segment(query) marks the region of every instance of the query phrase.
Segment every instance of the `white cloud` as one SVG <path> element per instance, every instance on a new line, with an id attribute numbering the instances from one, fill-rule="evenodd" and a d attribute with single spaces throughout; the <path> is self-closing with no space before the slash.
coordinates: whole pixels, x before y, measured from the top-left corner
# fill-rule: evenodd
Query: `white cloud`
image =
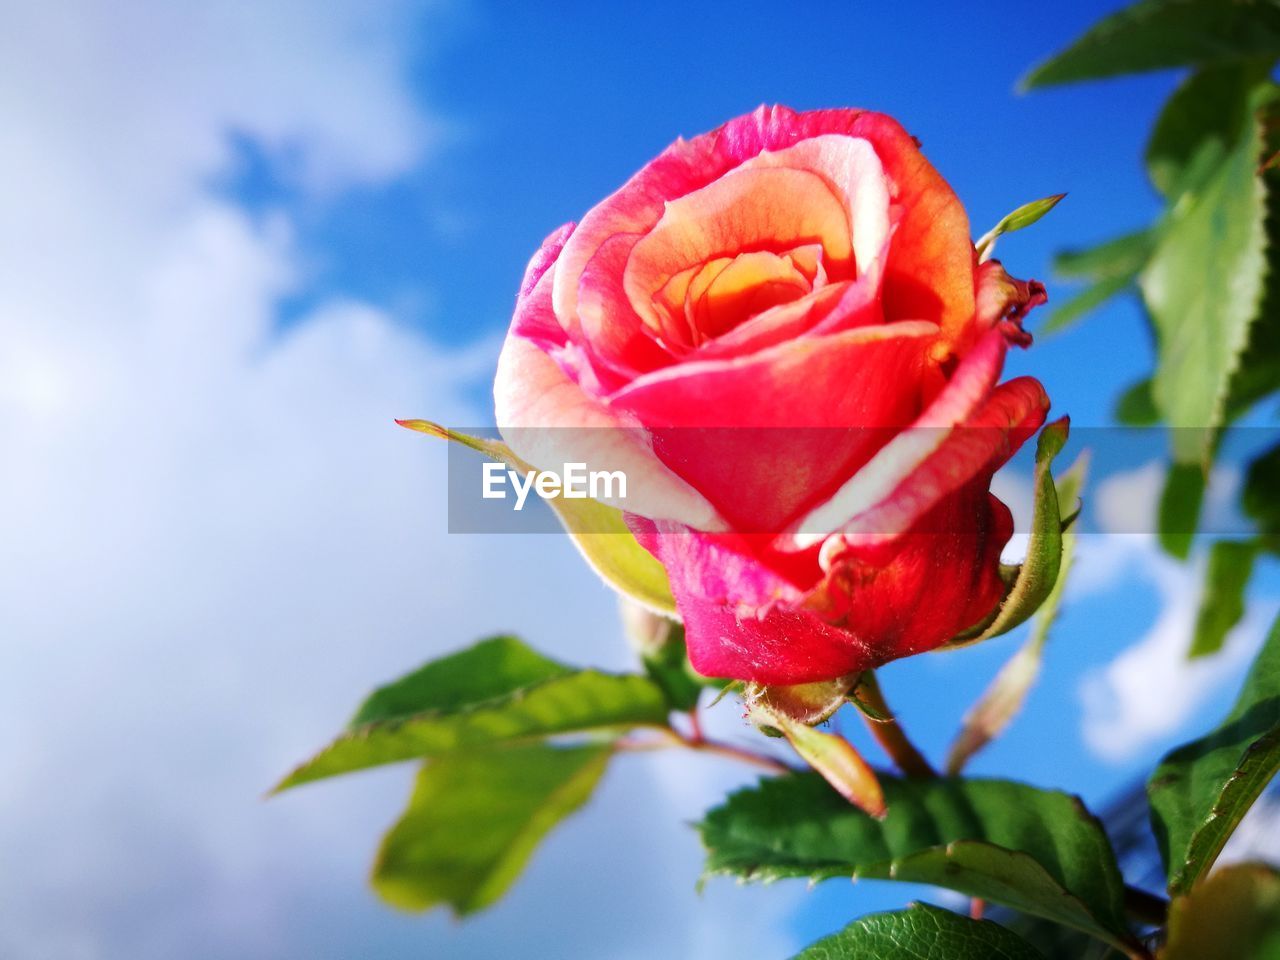
<path id="1" fill-rule="evenodd" d="M 559 538 L 450 538 L 443 535 L 443 449 L 391 425 L 392 416 L 427 414 L 458 423 L 483 415 L 459 398 L 493 363 L 491 346 L 447 353 L 365 303 L 329 302 L 279 336 L 278 300 L 304 281 L 288 211 L 254 218 L 209 187 L 232 163 L 229 132 L 255 137 L 312 197 L 396 176 L 420 162 L 438 125 L 422 114 L 406 82 L 411 27 L 422 12 L 398 5 L 86 3 L 8 5 L 0 45 L 0 336 L 0 427 L 6 465 L 0 472 L 0 857 L 11 867 L 0 882 L 0 955 L 39 959 L 367 956 L 438 945 L 474 956 L 499 956 L 533 936 L 550 955 L 734 957 L 744 936 L 781 955 L 788 946 L 769 933 L 793 900 L 729 890 L 694 899 L 698 847 L 682 823 L 698 813 L 688 795 L 668 796 L 663 781 L 695 782 L 680 761 L 632 760 L 609 781 L 600 805 L 555 839 L 509 907 L 459 930 L 437 918 L 405 920 L 382 910 L 362 886 L 375 840 L 407 793 L 409 770 L 379 772 L 262 803 L 259 793 L 338 724 L 366 688 L 481 634 L 515 626 L 565 658 L 616 666 L 625 660 L 611 600 Z M 710 800 L 729 775 L 715 770 L 698 796 Z M 573 590 L 574 605 L 544 603 L 556 589 Z M 626 898 L 644 900 L 643 924 Z"/>
<path id="2" fill-rule="evenodd" d="M 1015 531 L 1002 553 L 1002 561 L 1006 563 L 1019 563 L 1026 558 L 1029 542 L 1029 532 L 1034 511 L 1034 491 L 1032 478 L 1029 474 L 1007 467 L 993 477 L 991 492 L 1009 508 L 1013 517 Z"/>
<path id="3" fill-rule="evenodd" d="M 1101 533 L 1088 533 L 1080 537 L 1078 560 L 1069 585 L 1068 604 L 1105 592 L 1121 581 L 1129 591 L 1135 588 L 1134 578 L 1156 592 L 1160 614 L 1145 634 L 1106 664 L 1088 672 L 1081 681 L 1082 731 L 1086 744 L 1099 758 L 1119 764 L 1176 735 L 1193 716 L 1199 716 L 1210 702 L 1220 700 L 1226 681 L 1239 675 L 1242 667 L 1257 649 L 1279 606 L 1272 598 L 1255 598 L 1242 622 L 1230 633 L 1223 650 L 1215 656 L 1193 660 L 1187 658 L 1201 595 L 1204 572 L 1202 556 L 1196 562 L 1180 563 L 1163 552 L 1153 534 L 1131 531 L 1154 528 L 1154 512 L 1163 480 L 1163 465 L 1153 463 L 1103 479 L 1094 489 Z M 1209 707 L 1206 730 L 1227 710 Z M 1226 474 L 1219 487 L 1231 485 Z"/>

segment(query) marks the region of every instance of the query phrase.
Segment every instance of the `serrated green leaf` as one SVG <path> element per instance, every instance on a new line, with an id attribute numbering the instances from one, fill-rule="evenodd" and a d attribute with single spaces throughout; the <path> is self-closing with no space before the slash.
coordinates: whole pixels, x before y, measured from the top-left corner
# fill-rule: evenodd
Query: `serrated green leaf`
<path id="1" fill-rule="evenodd" d="M 1069 529 L 1062 534 L 1062 550 L 1060 570 L 1048 598 L 1036 613 L 1031 634 L 1027 640 L 1003 666 L 971 710 L 966 713 L 961 728 L 948 754 L 946 769 L 949 775 L 958 775 L 969 760 L 1002 732 L 1022 708 L 1029 691 L 1039 676 L 1044 648 L 1061 602 L 1074 553 L 1075 533 Z M 1076 511 L 1088 461 L 1083 455 L 1056 483 L 1059 514 L 1066 517 Z"/>
<path id="2" fill-rule="evenodd" d="M 1280 164 L 1276 160 L 1280 152 L 1280 90 L 1273 83 L 1270 87 L 1271 94 L 1262 111 L 1267 144 L 1264 152 L 1268 159 L 1263 175 L 1267 191 L 1266 227 L 1268 240 L 1267 251 L 1267 274 L 1262 304 L 1258 318 L 1251 327 L 1249 341 L 1231 383 L 1226 408 L 1228 418 L 1239 417 L 1260 400 L 1274 394 L 1280 387 Z"/>
<path id="3" fill-rule="evenodd" d="M 1168 941 L 1159 957 L 1164 960 L 1280 960 L 1280 874 L 1261 864 L 1244 864 L 1220 868 L 1189 896 L 1176 898 L 1171 906 Z"/>
<path id="4" fill-rule="evenodd" d="M 1151 392 L 1151 378 L 1145 378 L 1129 386 L 1117 400 L 1114 414 L 1117 421 L 1126 426 L 1142 427 L 1153 426 L 1159 422 L 1159 413 L 1155 407 Z"/>
<path id="5" fill-rule="evenodd" d="M 1020 206 L 1005 216 L 975 243 L 975 249 L 981 260 L 989 259 L 994 250 L 997 239 L 1002 235 L 1020 230 L 1032 225 L 1042 218 L 1067 195 L 1065 193 L 1042 198 Z"/>
<path id="6" fill-rule="evenodd" d="M 1196 658 L 1216 653 L 1222 648 L 1227 634 L 1242 618 L 1245 611 L 1244 596 L 1259 548 L 1257 541 L 1218 541 L 1211 549 L 1189 657 Z"/>
<path id="7" fill-rule="evenodd" d="M 856 920 L 839 932 L 815 943 L 795 956 L 793 960 L 940 960 L 1044 960 L 1042 955 L 1014 933 L 991 921 L 970 919 L 930 905 L 915 903 L 904 911 L 869 915 Z"/>
<path id="8" fill-rule="evenodd" d="M 1252 91 L 1268 77 L 1269 65 L 1251 62 L 1215 67 L 1193 73 L 1184 80 L 1163 108 L 1150 137 L 1146 152 L 1147 171 L 1154 187 L 1165 197 L 1174 197 L 1188 186 L 1187 179 L 1208 153 L 1210 164 L 1224 156 L 1249 133 L 1250 114 L 1237 106 L 1249 102 Z"/>
<path id="9" fill-rule="evenodd" d="M 498 638 L 430 664 L 374 693 L 358 713 L 352 725 L 326 748 L 293 771 L 274 790 L 278 792 L 307 782 L 384 764 L 569 733 L 613 730 L 633 726 L 665 726 L 669 706 L 661 688 L 648 677 L 573 670 L 539 655 L 510 638 Z"/>
<path id="10" fill-rule="evenodd" d="M 1027 89 L 1173 67 L 1205 65 L 1280 57 L 1280 4 L 1273 0 L 1142 0 L 1098 22 L 1070 46 L 1034 68 L 1021 82 L 1022 89 Z"/>
<path id="11" fill-rule="evenodd" d="M 1054 256 L 1053 267 L 1055 275 L 1065 279 L 1096 280 L 1114 277 L 1134 278 L 1148 260 L 1154 246 L 1155 238 L 1150 230 L 1146 228 L 1122 235 L 1089 248 L 1063 251 Z"/>
<path id="12" fill-rule="evenodd" d="M 976 643 L 1007 633 L 1029 619 L 1048 597 L 1058 579 L 1062 556 L 1062 516 L 1059 509 L 1057 490 L 1051 472 L 1052 462 L 1065 445 L 1069 435 L 1069 418 L 1064 417 L 1043 427 L 1037 443 L 1034 478 L 1035 498 L 1026 558 L 1020 566 L 1000 607 L 990 621 L 948 642 L 947 647 Z"/>
<path id="13" fill-rule="evenodd" d="M 1174 463 L 1168 468 L 1158 508 L 1158 539 L 1163 549 L 1172 556 L 1184 560 L 1189 556 L 1205 492 L 1206 480 L 1203 468 L 1197 464 Z"/>
<path id="14" fill-rule="evenodd" d="M 1171 894 L 1186 894 L 1210 868 L 1241 819 L 1280 767 L 1280 622 L 1276 623 L 1254 662 L 1233 709 L 1220 726 L 1206 736 L 1177 748 L 1164 758 L 1147 785 L 1153 826 L 1167 871 Z"/>
<path id="15" fill-rule="evenodd" d="M 676 607 L 665 570 L 659 562 L 639 544 L 627 526 L 620 510 L 590 498 L 568 498 L 556 496 L 548 501 L 577 549 L 592 569 L 616 591 L 655 611 L 674 616 Z M 533 470 L 531 466 L 518 458 L 504 443 L 470 436 L 425 420 L 400 420 L 399 425 L 427 435 L 460 443 L 494 460 L 502 461 L 522 472 Z"/>
<path id="16" fill-rule="evenodd" d="M 763 781 L 756 787 L 733 794 L 726 804 L 709 813 L 699 828 L 708 853 L 707 872 L 749 879 L 810 878 L 816 880 L 839 877 L 888 879 L 941 886 L 1075 927 L 1116 945 L 1130 942 L 1122 914 L 1123 885 L 1111 848 L 1098 822 L 1075 797 L 1004 781 L 881 778 L 889 813 L 881 822 L 850 806 L 815 774 L 800 774 Z"/>
<path id="17" fill-rule="evenodd" d="M 1180 463 L 1206 464 L 1217 429 L 1225 420 L 1229 388 L 1249 339 L 1250 327 L 1260 311 L 1266 264 L 1266 188 L 1258 170 L 1263 150 L 1262 127 L 1257 116 L 1259 104 L 1255 96 L 1241 97 L 1237 102 L 1217 105 L 1219 111 L 1238 111 L 1240 131 L 1233 143 L 1212 138 L 1200 144 L 1178 177 L 1178 192 L 1160 227 L 1156 247 L 1138 282 L 1157 334 L 1158 361 L 1152 388 L 1156 406 L 1173 430 L 1174 458 Z"/>
<path id="18" fill-rule="evenodd" d="M 383 839 L 372 877 L 373 887 L 387 902 L 402 909 L 421 910 L 447 904 L 460 917 L 493 904 L 512 886 L 543 836 L 588 800 L 612 755 L 609 745 L 559 749 L 545 744 L 526 744 L 450 755 L 427 762 L 419 774 L 408 808 Z"/>

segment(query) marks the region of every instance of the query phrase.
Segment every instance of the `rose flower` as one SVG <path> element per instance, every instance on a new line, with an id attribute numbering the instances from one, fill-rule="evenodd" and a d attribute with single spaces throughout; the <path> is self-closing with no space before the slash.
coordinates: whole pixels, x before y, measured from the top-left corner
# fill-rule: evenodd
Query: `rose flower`
<path id="1" fill-rule="evenodd" d="M 1008 345 L 1028 345 L 1020 318 L 1045 297 L 1041 285 L 1011 280 L 997 261 L 979 262 L 961 203 L 897 121 L 878 113 L 848 109 L 807 112 L 765 107 L 690 141 L 679 140 L 580 220 L 551 234 L 529 265 L 500 361 L 495 388 L 497 423 L 516 454 L 544 470 L 570 461 L 627 473 L 626 523 L 667 572 L 685 628 L 691 662 L 700 673 L 770 684 L 794 684 L 840 677 L 936 647 L 988 618 L 1005 595 L 998 556 L 1013 532 L 1009 510 L 988 491 L 992 475 L 1044 421 L 1049 399 L 1034 378 L 998 383 Z"/>

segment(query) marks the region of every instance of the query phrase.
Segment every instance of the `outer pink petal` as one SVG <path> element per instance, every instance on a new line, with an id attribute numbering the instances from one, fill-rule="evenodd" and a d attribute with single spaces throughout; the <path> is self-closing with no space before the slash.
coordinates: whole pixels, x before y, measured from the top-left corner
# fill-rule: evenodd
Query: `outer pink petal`
<path id="1" fill-rule="evenodd" d="M 655 451 L 669 467 L 703 493 L 736 530 L 778 534 L 803 512 L 824 501 L 900 429 L 918 416 L 925 400 L 919 388 L 928 345 L 938 330 L 932 323 L 904 323 L 858 327 L 835 335 L 788 341 L 745 358 L 684 363 L 639 379 L 612 397 L 611 406 L 643 423 L 653 434 Z"/>
<path id="2" fill-rule="evenodd" d="M 1000 552 L 1012 533 L 1012 520 L 1005 506 L 986 493 L 984 477 L 954 492 L 922 520 L 923 529 L 902 537 L 893 553 L 874 563 L 850 554 L 841 557 L 811 591 L 802 592 L 758 562 L 730 536 L 698 534 L 669 525 L 628 518 L 640 542 L 666 566 L 684 624 L 691 663 L 702 674 L 772 684 L 795 684 L 831 679 L 934 648 L 983 619 L 1001 598 L 1004 588 L 998 573 Z"/>
<path id="3" fill-rule="evenodd" d="M 784 684 L 843 675 L 849 663 L 872 659 L 869 648 L 844 630 L 825 623 L 816 613 L 803 608 L 804 594 L 752 558 L 732 536 L 702 534 L 669 524 L 657 524 L 639 517 L 628 516 L 628 523 L 642 545 L 665 565 L 684 625 L 692 667 L 704 675 Z"/>
<path id="4" fill-rule="evenodd" d="M 571 235 L 575 227 L 574 223 L 566 223 L 548 236 L 528 264 L 516 300 L 516 305 L 511 326 L 511 333 L 534 341 L 549 349 L 563 346 L 568 339 L 554 312 L 550 294 L 554 267 L 566 241 Z"/>
<path id="5" fill-rule="evenodd" d="M 504 438 L 517 455 L 536 467 L 561 471 L 567 463 L 584 463 L 587 470 L 623 471 L 627 478 L 627 499 L 609 502 L 618 507 L 656 518 L 674 519 L 700 529 L 723 529 L 723 524 L 707 500 L 662 464 L 649 447 L 646 431 L 585 394 L 541 348 L 526 339 L 509 333 L 500 355 L 495 383 L 495 407 L 497 423 Z"/>
<path id="6" fill-rule="evenodd" d="M 835 494 L 805 517 L 793 530 L 791 538 L 793 548 L 805 549 L 825 539 L 860 514 L 886 499 L 919 465 L 945 443 L 952 430 L 970 419 L 988 398 L 998 379 L 1007 349 L 1006 338 L 994 329 L 980 340 L 962 361 L 944 388 L 909 426 L 887 443 L 866 466 L 848 480 Z"/>
<path id="7" fill-rule="evenodd" d="M 1005 585 L 999 574 L 999 556 L 1014 531 L 1009 510 L 987 491 L 991 475 L 985 474 L 954 490 L 920 518 L 913 530 L 896 540 L 891 549 L 871 556 L 853 550 L 828 558 L 827 576 L 805 603 L 828 623 L 838 624 L 873 645 L 878 663 L 930 650 L 986 618 L 1004 595 Z"/>
<path id="8" fill-rule="evenodd" d="M 977 413 L 960 427 L 948 432 L 947 440 L 899 483 L 888 498 L 855 517 L 823 545 L 824 556 L 843 548 L 854 549 L 865 555 L 892 542 L 911 529 L 918 529 L 920 519 L 960 487 L 972 483 L 975 478 L 989 479 L 1044 423 L 1050 400 L 1037 380 L 1023 377 L 1001 384 Z"/>

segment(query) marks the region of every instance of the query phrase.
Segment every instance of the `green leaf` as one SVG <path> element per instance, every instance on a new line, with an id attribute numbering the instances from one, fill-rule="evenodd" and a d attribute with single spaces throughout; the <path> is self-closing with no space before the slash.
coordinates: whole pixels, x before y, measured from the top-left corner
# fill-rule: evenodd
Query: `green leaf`
<path id="1" fill-rule="evenodd" d="M 1184 560 L 1189 556 L 1205 492 L 1206 481 L 1203 467 L 1194 463 L 1186 464 L 1174 463 L 1169 466 L 1158 509 L 1158 520 L 1159 541 L 1164 550 L 1172 556 Z"/>
<path id="2" fill-rule="evenodd" d="M 1253 90 L 1268 77 L 1269 63 L 1242 63 L 1208 69 L 1191 74 L 1178 88 L 1163 108 L 1151 135 L 1146 152 L 1146 164 L 1152 184 L 1162 195 L 1173 198 L 1188 186 L 1187 180 L 1196 176 L 1198 166 L 1220 159 L 1249 134 L 1250 113 L 1235 106 L 1248 103 Z"/>
<path id="3" fill-rule="evenodd" d="M 1054 310 L 1042 331 L 1050 333 L 1062 330 L 1115 296 L 1136 287 L 1138 275 L 1149 259 L 1154 245 L 1153 232 L 1145 229 L 1117 237 L 1089 249 L 1063 252 L 1055 256 L 1054 273 L 1065 279 L 1089 280 L 1091 285 Z"/>
<path id="4" fill-rule="evenodd" d="M 970 919 L 930 905 L 915 903 L 905 911 L 869 915 L 856 920 L 841 931 L 814 944 L 795 956 L 793 960 L 944 960 L 1044 960 L 1042 955 L 1014 933 L 991 921 Z"/>
<path id="5" fill-rule="evenodd" d="M 1199 609 L 1189 657 L 1196 658 L 1214 654 L 1222 648 L 1227 634 L 1242 618 L 1245 611 L 1244 595 L 1260 545 L 1255 541 L 1219 541 L 1211 548 L 1206 574 L 1204 590 Z"/>
<path id="6" fill-rule="evenodd" d="M 1134 287 L 1137 273 L 1131 276 L 1107 277 L 1096 282 L 1063 303 L 1053 308 L 1048 319 L 1042 327 L 1041 332 L 1045 334 L 1053 334 L 1066 329 L 1116 296 Z"/>
<path id="7" fill-rule="evenodd" d="M 588 800 L 612 755 L 610 746 L 558 748 L 542 744 L 526 744 L 451 755 L 427 762 L 420 773 L 406 812 L 384 837 L 372 876 L 373 887 L 388 903 L 407 910 L 424 910 L 446 904 L 461 917 L 493 904 L 511 887 L 544 835 Z"/>
<path id="8" fill-rule="evenodd" d="M 1051 472 L 1052 462 L 1065 445 L 1069 432 L 1069 418 L 1064 417 L 1045 426 L 1038 439 L 1034 474 L 1035 500 L 1026 557 L 1014 575 L 1012 583 L 1001 605 L 990 621 L 948 642 L 947 647 L 976 643 L 1007 633 L 1027 620 L 1045 602 L 1057 581 L 1062 559 L 1062 523 L 1057 490 Z"/>
<path id="9" fill-rule="evenodd" d="M 1153 825 L 1168 875 L 1170 893 L 1186 894 L 1209 869 L 1241 819 L 1280 767 L 1280 622 L 1276 623 L 1248 674 L 1234 708 L 1220 726 L 1206 736 L 1177 748 L 1163 759 L 1147 786 Z"/>
<path id="10" fill-rule="evenodd" d="M 1280 874 L 1261 864 L 1245 864 L 1219 869 L 1189 896 L 1175 899 L 1171 906 L 1168 942 L 1159 957 L 1166 960 L 1280 960 Z"/>
<path id="11" fill-rule="evenodd" d="M 980 260 L 988 260 L 994 251 L 996 240 L 1004 234 L 1023 229 L 1037 222 L 1059 203 L 1067 194 L 1063 193 L 1039 199 L 1023 205 L 1006 215 L 990 230 L 977 241 L 975 248 Z"/>
<path id="12" fill-rule="evenodd" d="M 1141 427 L 1154 426 L 1159 422 L 1159 414 L 1155 407 L 1151 392 L 1151 378 L 1145 378 L 1133 384 L 1123 392 L 1116 403 L 1114 415 L 1119 422 L 1127 426 Z"/>
<path id="13" fill-rule="evenodd" d="M 665 570 L 659 562 L 637 542 L 623 519 L 622 511 L 590 498 L 556 497 L 548 500 L 575 546 L 591 568 L 616 591 L 657 612 L 675 615 L 676 607 Z M 533 470 L 531 466 L 518 458 L 504 443 L 473 437 L 425 420 L 397 420 L 404 427 L 435 437 L 457 442 L 523 472 Z"/>
<path id="14" fill-rule="evenodd" d="M 1002 733 L 1021 709 L 1029 692 L 1039 675 L 1050 628 L 1057 615 L 1074 553 L 1075 533 L 1068 529 L 1062 536 L 1062 554 L 1060 571 L 1048 598 L 1036 613 L 1030 637 L 1003 666 L 973 708 L 965 715 L 961 729 L 949 751 L 946 768 L 949 775 L 958 775 L 971 757 Z M 1076 511 L 1087 463 L 1083 455 L 1056 483 L 1059 514 L 1065 516 Z"/>
<path id="15" fill-rule="evenodd" d="M 1257 402 L 1280 389 L 1280 167 L 1275 160 L 1280 151 L 1280 103 L 1275 94 L 1277 89 L 1272 85 L 1272 96 L 1262 111 L 1267 137 L 1266 154 L 1268 159 L 1263 176 L 1267 189 L 1267 278 L 1260 315 L 1251 328 L 1250 339 L 1231 384 L 1227 407 L 1228 418 L 1241 415 Z"/>
<path id="16" fill-rule="evenodd" d="M 1195 149 L 1194 159 L 1178 177 L 1180 191 L 1162 222 L 1156 248 L 1138 280 L 1157 335 L 1158 364 L 1152 383 L 1156 407 L 1174 430 L 1174 458 L 1180 463 L 1207 463 L 1217 428 L 1224 422 L 1230 385 L 1249 340 L 1250 327 L 1260 310 L 1266 264 L 1266 188 L 1258 169 L 1264 147 L 1256 97 L 1243 97 L 1239 102 L 1216 105 L 1220 111 L 1240 111 L 1240 134 L 1228 145 L 1213 137 Z"/>
<path id="17" fill-rule="evenodd" d="M 570 667 L 546 657 L 512 636 L 495 636 L 431 662 L 395 681 L 378 688 L 365 699 L 348 725 L 350 731 L 367 724 L 400 719 L 424 712 L 456 710 L 504 696 L 547 680 L 569 676 L 574 672 Z"/>
<path id="18" fill-rule="evenodd" d="M 1054 257 L 1053 268 L 1056 275 L 1065 279 L 1085 279 L 1096 280 L 1114 277 L 1134 278 L 1147 261 L 1154 246 L 1154 237 L 1150 229 L 1143 229 L 1119 236 L 1090 248 L 1060 252 Z"/>
<path id="19" fill-rule="evenodd" d="M 1097 820 L 1074 797 L 1005 781 L 881 778 L 889 813 L 881 822 L 850 806 L 815 774 L 799 774 L 762 781 L 757 787 L 733 794 L 726 804 L 709 813 L 699 829 L 708 852 L 707 873 L 761 880 L 803 876 L 815 880 L 837 877 L 888 879 L 942 886 L 1080 929 L 1116 945 L 1130 942 L 1122 914 L 1123 884 L 1108 842 Z"/>
<path id="20" fill-rule="evenodd" d="M 1070 46 L 1037 66 L 1021 82 L 1021 88 L 1027 89 L 1173 67 L 1198 66 L 1280 56 L 1280 4 L 1273 0 L 1142 0 L 1098 22 Z"/>
<path id="21" fill-rule="evenodd" d="M 543 658 L 510 638 L 498 638 L 429 664 L 399 681 L 375 692 L 359 711 L 353 724 L 327 747 L 292 772 L 274 790 L 278 792 L 311 781 L 384 764 L 567 733 L 615 730 L 636 725 L 665 726 L 669 706 L 661 688 L 648 677 L 609 674 L 591 670 L 578 671 Z"/>

